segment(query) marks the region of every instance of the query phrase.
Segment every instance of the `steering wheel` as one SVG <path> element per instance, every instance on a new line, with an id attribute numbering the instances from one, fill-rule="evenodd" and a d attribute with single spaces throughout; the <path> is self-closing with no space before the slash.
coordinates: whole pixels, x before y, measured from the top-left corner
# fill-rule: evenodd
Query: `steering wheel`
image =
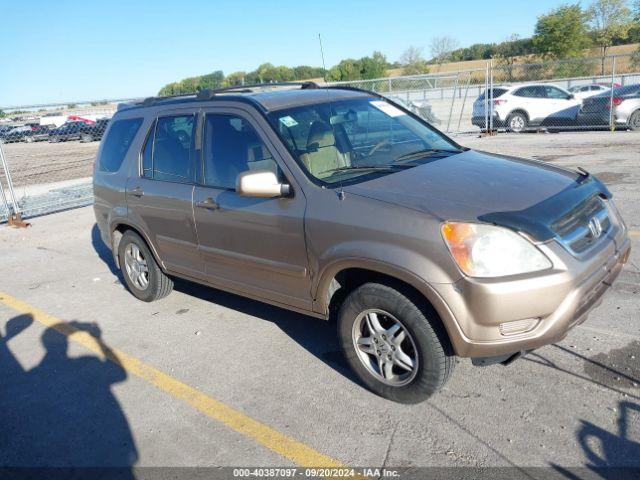
<path id="1" fill-rule="evenodd" d="M 368 152 L 367 156 L 371 156 L 372 155 L 380 149 L 385 146 L 391 144 L 389 140 L 382 140 L 372 147 L 372 149 Z"/>

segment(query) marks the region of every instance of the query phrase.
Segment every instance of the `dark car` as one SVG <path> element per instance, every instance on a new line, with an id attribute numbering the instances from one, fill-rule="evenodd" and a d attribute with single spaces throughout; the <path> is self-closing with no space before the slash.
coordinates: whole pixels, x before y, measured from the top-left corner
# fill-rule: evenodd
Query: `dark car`
<path id="1" fill-rule="evenodd" d="M 48 125 L 30 124 L 31 131 L 25 132 L 24 136 L 23 141 L 30 143 L 48 140 L 51 129 L 56 127 L 52 125 Z"/>
<path id="2" fill-rule="evenodd" d="M 53 143 L 62 142 L 60 141 L 79 140 L 80 138 L 81 129 L 85 124 L 85 122 L 79 121 L 74 121 L 65 123 L 61 126 L 50 131 L 48 136 L 49 142 Z"/>
<path id="3" fill-rule="evenodd" d="M 80 142 L 90 142 L 97 141 L 101 140 L 105 130 L 108 124 L 110 119 L 99 119 L 96 123 L 92 124 L 86 124 L 80 127 Z"/>
<path id="4" fill-rule="evenodd" d="M 584 100 L 578 115 L 578 123 L 582 124 L 619 127 L 634 130 L 640 130 L 640 84 L 636 84 L 617 88 L 605 93 L 590 97 Z"/>
<path id="5" fill-rule="evenodd" d="M 13 126 L 0 132 L 0 138 L 3 143 L 10 143 L 21 142 L 25 137 L 31 130 L 31 128 L 27 126 L 24 125 L 20 126 Z"/>

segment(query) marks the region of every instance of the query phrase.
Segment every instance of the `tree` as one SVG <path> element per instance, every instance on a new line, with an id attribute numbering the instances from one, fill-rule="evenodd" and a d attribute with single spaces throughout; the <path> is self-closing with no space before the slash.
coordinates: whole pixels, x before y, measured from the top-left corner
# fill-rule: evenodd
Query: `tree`
<path id="1" fill-rule="evenodd" d="M 0 110 L 0 118 L 2 118 L 6 117 L 6 113 L 2 110 Z"/>
<path id="2" fill-rule="evenodd" d="M 328 80 L 338 81 L 361 80 L 361 75 L 358 61 L 354 59 L 345 59 L 340 62 L 329 70 L 328 76 Z"/>
<path id="3" fill-rule="evenodd" d="M 196 82 L 196 90 L 209 89 L 214 89 L 222 87 L 225 78 L 223 72 L 219 70 L 212 73 L 199 77 L 199 81 Z"/>
<path id="4" fill-rule="evenodd" d="M 580 56 L 589 45 L 588 30 L 588 16 L 578 3 L 573 5 L 565 5 L 553 10 L 549 13 L 538 17 L 532 42 L 536 52 L 547 58 L 556 59 L 562 59 Z"/>
<path id="5" fill-rule="evenodd" d="M 378 51 L 374 51 L 371 57 L 364 57 L 359 60 L 360 73 L 362 79 L 374 79 L 384 77 L 389 64 L 388 63 L 385 55 Z"/>
<path id="6" fill-rule="evenodd" d="M 231 86 L 244 85 L 245 83 L 246 72 L 242 71 L 238 71 L 232 73 L 225 77 L 224 84 L 226 86 Z"/>
<path id="7" fill-rule="evenodd" d="M 631 16 L 631 12 L 627 7 L 626 0 L 596 0 L 591 6 L 588 11 L 589 17 L 593 30 L 593 35 L 596 45 L 600 48 L 601 56 L 601 74 L 604 75 L 605 62 L 605 58 L 607 50 L 613 43 L 616 38 L 626 38 L 630 27 Z"/>
<path id="8" fill-rule="evenodd" d="M 432 60 L 437 64 L 439 69 L 442 64 L 450 59 L 452 52 L 457 49 L 458 45 L 457 40 L 447 36 L 437 37 L 432 39 L 430 47 L 430 51 L 432 56 Z"/>
<path id="9" fill-rule="evenodd" d="M 514 81 L 514 73 L 517 57 L 521 54 L 521 50 L 519 42 L 519 36 L 516 34 L 512 34 L 509 38 L 497 46 L 495 58 L 499 66 L 503 67 L 507 81 Z"/>
<path id="10" fill-rule="evenodd" d="M 415 75 L 428 73 L 429 67 L 423 56 L 423 49 L 418 47 L 410 46 L 401 55 L 399 62 L 402 67 L 403 73 L 405 75 Z"/>

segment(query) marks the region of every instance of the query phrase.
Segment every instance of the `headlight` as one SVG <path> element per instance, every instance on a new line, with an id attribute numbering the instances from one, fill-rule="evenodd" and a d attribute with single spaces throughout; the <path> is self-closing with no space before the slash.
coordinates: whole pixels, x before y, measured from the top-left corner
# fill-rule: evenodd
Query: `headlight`
<path id="1" fill-rule="evenodd" d="M 460 268 L 466 275 L 473 277 L 496 277 L 544 270 L 552 266 L 550 260 L 530 242 L 518 234 L 508 229 L 491 225 L 453 222 L 445 222 L 441 228 L 442 234 L 449 251 Z"/>

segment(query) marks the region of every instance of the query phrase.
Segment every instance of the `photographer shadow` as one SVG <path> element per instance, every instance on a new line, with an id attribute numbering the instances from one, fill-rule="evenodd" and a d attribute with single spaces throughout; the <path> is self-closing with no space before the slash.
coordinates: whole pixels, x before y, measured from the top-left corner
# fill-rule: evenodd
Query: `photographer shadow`
<path id="1" fill-rule="evenodd" d="M 134 478 L 131 467 L 138 459 L 137 449 L 125 414 L 112 391 L 112 386 L 126 380 L 128 374 L 119 366 L 117 356 L 101 339 L 101 331 L 96 324 L 79 322 L 59 323 L 47 328 L 40 337 L 45 353 L 38 365 L 29 370 L 24 369 L 9 348 L 9 342 L 33 323 L 32 315 L 18 315 L 7 322 L 4 336 L 0 335 L 0 370 L 3 376 L 0 397 L 0 462 L 4 469 L 36 469 L 44 478 L 73 477 L 81 472 L 74 473 L 77 469 L 92 468 L 92 478 Z M 96 355 L 68 356 L 69 336 L 87 332 L 99 346 L 103 359 Z"/>

